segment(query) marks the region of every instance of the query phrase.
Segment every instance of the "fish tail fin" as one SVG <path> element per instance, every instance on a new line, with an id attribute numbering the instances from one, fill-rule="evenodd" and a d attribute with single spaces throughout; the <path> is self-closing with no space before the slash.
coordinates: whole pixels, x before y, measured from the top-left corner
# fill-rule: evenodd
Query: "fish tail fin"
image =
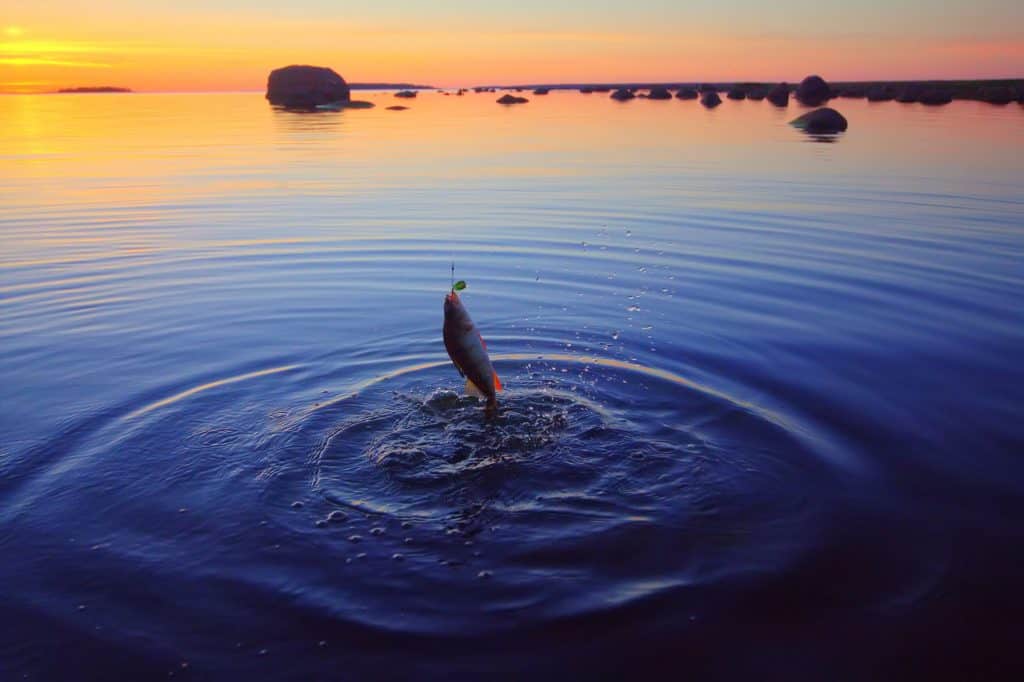
<path id="1" fill-rule="evenodd" d="M 486 397 L 484 393 L 469 379 L 467 378 L 465 383 L 464 392 L 469 395 L 482 399 Z"/>
<path id="2" fill-rule="evenodd" d="M 502 392 L 503 388 L 501 381 L 496 372 L 492 370 L 493 379 L 494 387 L 496 392 Z"/>

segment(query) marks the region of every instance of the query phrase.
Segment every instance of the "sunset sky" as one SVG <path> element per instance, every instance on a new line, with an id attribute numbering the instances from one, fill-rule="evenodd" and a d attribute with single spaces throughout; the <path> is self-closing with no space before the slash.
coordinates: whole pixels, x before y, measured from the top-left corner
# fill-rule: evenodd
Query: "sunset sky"
<path id="1" fill-rule="evenodd" d="M 6 0 L 0 14 L 0 92 L 37 92 L 72 86 L 111 85 L 143 90 L 242 90 L 263 88 L 270 69 L 296 62 L 330 66 L 350 81 L 410 81 L 441 86 L 510 83 L 658 80 L 797 80 L 814 71 L 832 80 L 877 79 L 1024 77 L 1024 3 L 1019 0 L 863 0 L 857 3 L 822 0 L 778 0 L 772 4 L 751 0 L 634 0 L 628 3 L 606 0 L 521 0 L 499 3 L 476 0 L 293 0 L 286 2 L 263 0 L 93 0 Z"/>

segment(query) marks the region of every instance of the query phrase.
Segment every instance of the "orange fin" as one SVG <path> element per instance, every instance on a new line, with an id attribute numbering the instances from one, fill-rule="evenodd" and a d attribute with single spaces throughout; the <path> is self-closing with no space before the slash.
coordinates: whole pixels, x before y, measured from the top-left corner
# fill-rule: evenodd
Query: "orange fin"
<path id="1" fill-rule="evenodd" d="M 465 394 L 476 397 L 482 399 L 486 398 L 485 394 L 469 379 L 467 378 L 465 383 L 464 390 Z"/>
<path id="2" fill-rule="evenodd" d="M 501 381 L 496 372 L 492 371 L 494 386 L 496 392 L 502 392 L 503 388 Z"/>

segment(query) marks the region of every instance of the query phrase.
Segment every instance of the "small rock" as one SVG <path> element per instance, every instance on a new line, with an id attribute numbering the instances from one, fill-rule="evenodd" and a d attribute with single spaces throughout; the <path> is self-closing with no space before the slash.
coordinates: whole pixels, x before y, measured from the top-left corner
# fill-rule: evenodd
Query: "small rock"
<path id="1" fill-rule="evenodd" d="M 717 92 L 711 91 L 703 93 L 701 97 L 701 104 L 707 108 L 715 108 L 723 102 Z"/>
<path id="2" fill-rule="evenodd" d="M 348 515 L 344 512 L 340 510 L 332 510 L 328 515 L 326 519 L 329 522 L 334 523 L 338 523 L 343 522 L 348 519 Z"/>
<path id="3" fill-rule="evenodd" d="M 353 543 L 357 543 L 361 542 L 362 538 L 361 536 L 357 534 L 353 534 L 348 537 L 347 540 Z"/>
<path id="4" fill-rule="evenodd" d="M 327 527 L 328 523 L 325 519 L 319 519 L 314 523 L 315 527 L 319 528 L 323 528 Z"/>
<path id="5" fill-rule="evenodd" d="M 417 92 L 412 90 L 403 90 L 395 93 L 394 97 L 405 98 L 413 98 L 417 97 Z"/>
<path id="6" fill-rule="evenodd" d="M 825 80 L 819 76 L 812 75 L 805 78 L 796 89 L 795 94 L 796 98 L 802 103 L 808 106 L 818 106 L 829 100 L 832 96 L 831 88 Z"/>
<path id="7" fill-rule="evenodd" d="M 391 558 L 396 561 L 402 561 L 404 560 L 404 556 L 400 553 L 394 553 Z"/>
<path id="8" fill-rule="evenodd" d="M 840 113 L 833 109 L 825 107 L 807 113 L 791 121 L 791 125 L 811 134 L 831 134 L 846 131 L 849 123 Z"/>
<path id="9" fill-rule="evenodd" d="M 385 529 L 382 527 L 374 527 L 369 531 L 372 536 L 380 536 L 385 533 Z"/>
<path id="10" fill-rule="evenodd" d="M 537 88 L 533 90 L 533 94 L 536 95 L 545 95 L 549 94 L 550 89 L 548 88 Z"/>
<path id="11" fill-rule="evenodd" d="M 648 99 L 661 100 L 669 100 L 672 98 L 672 94 L 665 88 L 661 87 L 657 87 L 655 88 L 651 88 L 648 95 Z"/>
<path id="12" fill-rule="evenodd" d="M 488 570 L 482 570 L 478 572 L 477 577 L 479 579 L 488 579 L 492 577 L 493 573 Z"/>
<path id="13" fill-rule="evenodd" d="M 299 509 L 303 507 L 303 503 L 300 501 L 295 501 L 291 504 L 291 508 L 295 509 Z"/>
<path id="14" fill-rule="evenodd" d="M 610 97 L 615 100 L 620 101 L 627 101 L 635 98 L 635 94 L 629 90 L 625 89 L 619 89 L 612 93 Z"/>
<path id="15" fill-rule="evenodd" d="M 681 100 L 693 100 L 698 98 L 698 94 L 696 90 L 691 88 L 680 88 L 676 93 L 675 97 Z"/>
<path id="16" fill-rule="evenodd" d="M 400 105 L 392 105 L 394 106 L 390 106 L 386 107 L 386 110 L 395 111 L 403 111 L 409 109 L 409 107 Z"/>
<path id="17" fill-rule="evenodd" d="M 773 105 L 780 107 L 784 107 L 788 106 L 790 90 L 788 83 L 780 83 L 772 88 L 767 94 L 766 97 Z"/>
<path id="18" fill-rule="evenodd" d="M 529 101 L 526 97 L 515 96 L 510 94 L 506 94 L 499 98 L 496 102 L 500 104 L 507 105 L 525 103 Z"/>

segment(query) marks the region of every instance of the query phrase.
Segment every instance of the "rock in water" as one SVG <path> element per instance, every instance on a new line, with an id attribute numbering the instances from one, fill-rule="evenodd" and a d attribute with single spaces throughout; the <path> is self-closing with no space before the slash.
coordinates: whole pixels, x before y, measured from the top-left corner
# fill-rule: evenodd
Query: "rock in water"
<path id="1" fill-rule="evenodd" d="M 403 111 L 409 109 L 409 107 L 400 105 L 392 105 L 394 106 L 390 106 L 386 107 L 387 110 L 394 111 Z"/>
<path id="2" fill-rule="evenodd" d="M 665 88 L 660 87 L 656 87 L 649 90 L 648 98 L 658 100 L 670 100 L 672 97 L 671 93 Z"/>
<path id="3" fill-rule="evenodd" d="M 812 75 L 805 78 L 796 89 L 795 96 L 801 103 L 810 106 L 818 106 L 829 100 L 832 95 L 831 88 L 824 79 L 816 75 Z"/>
<path id="4" fill-rule="evenodd" d="M 746 89 L 740 86 L 734 86 L 727 91 L 727 98 L 734 100 L 742 100 L 746 99 L 747 95 Z"/>
<path id="5" fill-rule="evenodd" d="M 268 80 L 266 98 L 271 104 L 291 108 L 312 109 L 319 105 L 335 103 L 347 103 L 350 99 L 350 91 L 344 79 L 330 68 L 304 65 L 292 65 L 271 71 Z"/>
<path id="6" fill-rule="evenodd" d="M 847 120 L 838 112 L 831 108 L 825 107 L 807 113 L 791 121 L 791 125 L 811 134 L 831 134 L 846 131 L 848 126 Z"/>
<path id="7" fill-rule="evenodd" d="M 784 107 L 788 106 L 790 89 L 787 83 L 780 83 L 770 90 L 766 97 L 773 105 L 780 107 Z"/>
<path id="8" fill-rule="evenodd" d="M 677 92 L 675 96 L 679 99 L 684 100 L 693 100 L 698 98 L 698 94 L 695 89 L 689 88 L 680 88 Z"/>
<path id="9" fill-rule="evenodd" d="M 635 97 L 634 93 L 627 89 L 619 89 L 612 93 L 610 97 L 618 101 L 627 101 L 632 99 Z"/>
<path id="10" fill-rule="evenodd" d="M 717 92 L 713 91 L 706 91 L 702 94 L 701 101 L 702 105 L 708 108 L 713 108 L 723 103 Z"/>
<path id="11" fill-rule="evenodd" d="M 401 98 L 414 98 L 418 95 L 416 91 L 408 90 L 403 90 L 395 93 L 394 96 Z"/>
<path id="12" fill-rule="evenodd" d="M 515 96 L 510 94 L 505 94 L 495 102 L 505 105 L 524 103 L 526 103 L 530 100 L 524 97 Z"/>
<path id="13" fill-rule="evenodd" d="M 545 95 L 549 94 L 550 90 L 549 88 L 537 88 L 533 90 L 533 94 L 536 95 Z"/>

